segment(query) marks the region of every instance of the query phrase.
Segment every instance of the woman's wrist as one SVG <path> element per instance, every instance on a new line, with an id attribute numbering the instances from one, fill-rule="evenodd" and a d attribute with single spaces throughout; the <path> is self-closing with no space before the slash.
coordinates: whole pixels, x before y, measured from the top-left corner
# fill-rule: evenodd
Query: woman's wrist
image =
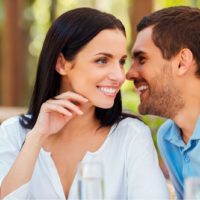
<path id="1" fill-rule="evenodd" d="M 29 143 L 33 145 L 34 143 L 34 145 L 39 147 L 41 148 L 43 144 L 43 143 L 47 137 L 47 135 L 38 133 L 33 130 L 32 130 L 27 134 L 25 143 Z"/>

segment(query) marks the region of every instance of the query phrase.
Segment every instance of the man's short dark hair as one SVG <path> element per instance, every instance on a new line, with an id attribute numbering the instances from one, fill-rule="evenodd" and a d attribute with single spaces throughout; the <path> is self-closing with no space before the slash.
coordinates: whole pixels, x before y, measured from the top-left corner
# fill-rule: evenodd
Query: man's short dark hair
<path id="1" fill-rule="evenodd" d="M 171 7 L 160 10 L 153 13 L 145 17 L 141 20 L 137 26 L 137 33 L 144 29 L 148 27 L 153 26 L 153 30 L 152 37 L 154 43 L 161 51 L 164 58 L 168 60 L 174 56 L 183 48 L 189 48 L 192 52 L 197 64 L 198 69 L 197 70 L 197 75 L 200 75 L 200 9 L 186 6 L 178 6 L 174 7 Z"/>

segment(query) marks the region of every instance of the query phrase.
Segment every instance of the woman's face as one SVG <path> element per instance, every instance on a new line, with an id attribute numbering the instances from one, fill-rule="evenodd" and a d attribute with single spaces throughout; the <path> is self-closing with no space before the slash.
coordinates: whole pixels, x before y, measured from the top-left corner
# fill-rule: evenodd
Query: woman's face
<path id="1" fill-rule="evenodd" d="M 126 39 L 122 32 L 116 29 L 107 29 L 102 31 L 93 38 L 76 56 L 74 60 L 70 62 L 71 66 L 66 70 L 66 74 L 62 78 L 62 91 L 72 91 L 82 95 L 88 99 L 91 104 L 97 107 L 104 108 L 109 108 L 113 106 L 115 97 L 119 90 L 125 79 L 125 75 L 124 64 L 127 56 L 126 53 Z"/>

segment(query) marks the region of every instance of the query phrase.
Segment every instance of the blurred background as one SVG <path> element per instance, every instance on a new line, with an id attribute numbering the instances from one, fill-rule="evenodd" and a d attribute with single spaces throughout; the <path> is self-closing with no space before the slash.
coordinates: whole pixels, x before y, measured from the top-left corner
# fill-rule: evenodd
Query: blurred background
<path id="1" fill-rule="evenodd" d="M 187 5 L 195 7 L 200 7 L 200 0 L 0 0 L 0 83 L 0 122 L 11 116 L 21 112 L 25 112 L 29 102 L 34 82 L 37 66 L 37 62 L 45 35 L 50 25 L 55 18 L 64 12 L 74 8 L 86 6 L 91 7 L 114 14 L 116 16 L 124 23 L 127 33 L 127 45 L 129 53 L 136 35 L 135 28 L 138 21 L 145 15 L 153 11 L 166 7 L 178 5 Z M 123 101 L 123 109 L 138 114 L 137 107 L 139 103 L 139 96 L 134 92 L 133 82 L 125 82 L 122 89 Z M 155 137 L 158 127 L 163 123 L 164 119 L 153 116 L 143 116 L 144 121 L 150 126 L 154 140 L 156 145 Z M 130 58 L 126 65 L 126 71 L 130 65 Z"/>

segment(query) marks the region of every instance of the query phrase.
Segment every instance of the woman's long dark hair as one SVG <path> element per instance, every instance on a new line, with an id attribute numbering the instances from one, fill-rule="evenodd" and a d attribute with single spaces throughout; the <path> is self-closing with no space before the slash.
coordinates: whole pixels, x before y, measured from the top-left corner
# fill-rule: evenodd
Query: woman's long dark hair
<path id="1" fill-rule="evenodd" d="M 56 19 L 52 25 L 47 33 L 42 49 L 39 59 L 36 80 L 30 104 L 29 109 L 27 115 L 22 115 L 20 120 L 20 124 L 25 128 L 32 129 L 35 124 L 38 117 L 41 106 L 44 102 L 53 97 L 58 95 L 60 89 L 61 81 L 61 77 L 55 69 L 56 64 L 59 54 L 62 53 L 67 61 L 72 61 L 80 50 L 92 39 L 100 32 L 105 29 L 119 29 L 125 36 L 125 29 L 121 21 L 114 17 L 113 15 L 99 11 L 95 9 L 89 8 L 79 8 L 66 12 Z M 116 122 L 123 118 L 122 110 L 121 95 L 119 91 L 115 99 L 113 107 L 108 109 L 96 108 L 95 112 L 97 119 L 99 119 L 102 126 L 107 126 L 112 125 Z"/>

